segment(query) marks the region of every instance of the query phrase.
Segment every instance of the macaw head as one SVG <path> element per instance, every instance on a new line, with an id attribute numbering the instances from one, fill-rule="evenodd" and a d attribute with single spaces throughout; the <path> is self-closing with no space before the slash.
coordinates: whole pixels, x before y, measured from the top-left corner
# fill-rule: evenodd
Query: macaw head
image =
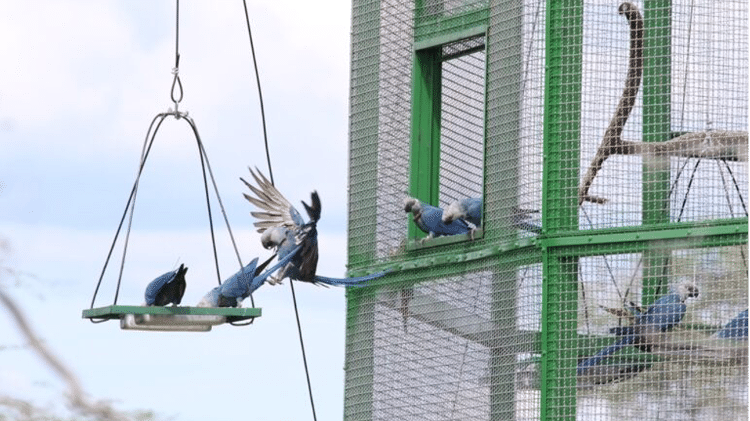
<path id="1" fill-rule="evenodd" d="M 466 213 L 465 209 L 462 209 L 461 203 L 458 201 L 452 203 L 445 209 L 443 213 L 442 220 L 444 223 L 449 224 L 453 222 L 453 220 L 466 217 Z"/>
<path id="2" fill-rule="evenodd" d="M 682 302 L 689 298 L 693 298 L 698 297 L 699 293 L 697 286 L 691 283 L 687 282 L 679 285 L 677 289 L 677 292 Z"/>
<path id="3" fill-rule="evenodd" d="M 421 203 L 417 198 L 407 197 L 404 201 L 404 209 L 406 213 L 411 212 L 414 216 L 414 220 L 418 220 L 421 215 L 422 211 Z"/>
<path id="4" fill-rule="evenodd" d="M 278 247 L 286 240 L 288 232 L 288 228 L 280 226 L 265 230 L 261 236 L 261 244 L 265 249 L 269 249 L 274 247 Z"/>

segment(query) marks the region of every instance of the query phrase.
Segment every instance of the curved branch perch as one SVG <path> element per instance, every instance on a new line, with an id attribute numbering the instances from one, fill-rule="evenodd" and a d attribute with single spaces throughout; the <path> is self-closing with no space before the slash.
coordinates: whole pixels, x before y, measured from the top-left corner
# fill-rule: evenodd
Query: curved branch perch
<path id="1" fill-rule="evenodd" d="M 620 153 L 623 147 L 621 136 L 623 128 L 633 108 L 642 78 L 643 70 L 643 18 L 637 7 L 633 3 L 625 2 L 618 9 L 618 13 L 624 15 L 628 21 L 630 28 L 630 39 L 628 72 L 624 89 L 616 110 L 604 134 L 603 141 L 596 153 L 579 188 L 579 206 L 585 200 L 603 204 L 606 200 L 588 196 L 588 191 L 596 175 L 603 163 L 610 155 Z"/>
<path id="2" fill-rule="evenodd" d="M 748 131 L 713 130 L 688 133 L 667 141 L 651 143 L 627 141 L 622 139 L 622 130 L 632 110 L 642 77 L 643 69 L 643 21 L 642 16 L 634 4 L 626 2 L 619 7 L 618 12 L 625 15 L 630 25 L 630 56 L 628 73 L 624 90 L 614 115 L 605 131 L 602 143 L 598 149 L 579 187 L 578 196 L 579 205 L 586 201 L 602 204 L 608 199 L 589 195 L 589 190 L 597 174 L 606 159 L 612 155 L 639 155 L 648 160 L 655 161 L 662 158 L 675 157 L 711 159 L 746 162 L 748 158 Z"/>

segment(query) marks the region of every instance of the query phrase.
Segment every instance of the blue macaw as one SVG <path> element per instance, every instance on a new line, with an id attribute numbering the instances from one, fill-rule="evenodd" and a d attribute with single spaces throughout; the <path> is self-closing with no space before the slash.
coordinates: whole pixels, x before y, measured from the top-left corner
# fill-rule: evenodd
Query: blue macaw
<path id="1" fill-rule="evenodd" d="M 472 224 L 478 228 L 481 226 L 482 212 L 482 197 L 476 198 L 465 198 L 451 203 L 444 211 L 442 217 L 442 222 L 449 225 L 453 220 L 461 219 Z"/>
<path id="2" fill-rule="evenodd" d="M 739 340 L 748 340 L 748 311 L 747 309 L 737 315 L 737 316 L 724 326 L 721 330 L 716 333 L 716 337 L 723 338 L 727 338 Z"/>
<path id="3" fill-rule="evenodd" d="M 415 223 L 422 231 L 428 234 L 428 237 L 424 240 L 439 236 L 446 236 L 470 233 L 472 230 L 464 220 L 460 219 L 456 219 L 449 223 L 443 223 L 443 211 L 441 208 L 432 206 L 415 198 L 407 197 L 404 202 L 404 209 L 406 213 L 411 212 Z"/>
<path id="4" fill-rule="evenodd" d="M 164 306 L 171 303 L 175 305 L 179 305 L 186 289 L 186 284 L 185 275 L 188 268 L 181 264 L 179 268 L 173 271 L 168 272 L 158 277 L 149 283 L 145 291 L 145 295 L 146 305 L 151 306 Z"/>
<path id="5" fill-rule="evenodd" d="M 269 283 L 276 284 L 285 278 L 325 285 L 348 286 L 360 286 L 369 281 L 385 275 L 387 271 L 380 272 L 365 276 L 352 278 L 334 278 L 317 275 L 318 247 L 316 224 L 321 215 L 321 202 L 316 191 L 311 192 L 311 205 L 302 202 L 309 217 L 309 222 L 305 222 L 300 214 L 264 175 L 250 169 L 251 174 L 255 180 L 257 187 L 241 178 L 243 182 L 257 197 L 245 194 L 244 197 L 263 211 L 250 212 L 258 221 L 254 223 L 261 235 L 261 242 L 264 248 L 269 249 L 275 248 L 279 261 L 292 253 L 291 259 Z M 300 251 L 293 252 L 298 246 Z"/>
<path id="6" fill-rule="evenodd" d="M 650 352 L 652 347 L 650 341 L 653 335 L 670 330 L 682 320 L 687 309 L 685 303 L 688 298 L 698 297 L 698 288 L 691 284 L 680 284 L 676 291 L 659 298 L 644 312 L 638 312 L 634 309 L 634 321 L 632 325 L 614 328 L 609 331 L 621 337 L 615 343 L 603 349 L 593 356 L 578 363 L 577 370 L 578 375 L 585 375 L 588 370 L 599 365 L 608 356 L 628 345 L 634 345 L 643 351 Z"/>
<path id="7" fill-rule="evenodd" d="M 275 254 L 258 266 L 259 259 L 256 257 L 242 269 L 230 277 L 220 285 L 214 288 L 206 294 L 198 304 L 197 307 L 236 307 L 240 306 L 241 302 L 256 290 L 277 270 L 288 263 L 300 249 L 299 245 L 264 273 L 260 274 L 270 263 L 276 256 Z"/>

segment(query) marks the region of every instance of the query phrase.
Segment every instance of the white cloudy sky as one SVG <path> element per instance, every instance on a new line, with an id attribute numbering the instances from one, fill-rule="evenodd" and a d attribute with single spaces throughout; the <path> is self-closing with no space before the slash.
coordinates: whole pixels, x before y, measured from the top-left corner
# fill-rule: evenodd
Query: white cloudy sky
<path id="1" fill-rule="evenodd" d="M 263 420 L 311 419 L 289 287 L 263 287 L 255 296 L 264 316 L 250 327 L 219 326 L 209 333 L 160 333 L 120 331 L 116 322 L 94 325 L 81 318 L 81 310 L 87 308 L 133 181 L 143 139 L 153 116 L 171 107 L 169 92 L 174 61 L 174 1 L 47 1 L 1 2 L 0 13 L 0 234 L 11 246 L 1 263 L 24 273 L 17 279 L 2 277 L 0 283 L 27 311 L 40 335 L 79 376 L 84 387 L 96 399 L 111 400 L 118 409 L 154 409 L 161 418 L 188 420 L 241 418 Z M 345 270 L 347 142 L 350 1 L 338 0 L 324 2 L 256 0 L 248 1 L 263 88 L 276 185 L 296 204 L 316 188 L 323 201 L 319 273 L 341 277 Z M 185 92 L 180 109 L 190 111 L 204 142 L 244 260 L 269 254 L 260 247 L 238 177 L 247 175 L 248 165 L 266 169 L 255 82 L 241 1 L 225 2 L 182 2 L 180 28 L 180 73 Z M 187 123 L 169 118 L 160 131 L 142 178 L 119 304 L 140 304 L 147 281 L 183 262 L 190 268 L 184 303 L 193 304 L 216 283 L 196 145 Z M 298 285 L 297 291 L 319 419 L 342 419 L 345 309 L 344 290 Z M 0 313 L 0 395 L 33 400 L 41 406 L 60 406 L 64 386 L 30 351 L 4 311 Z M 238 268 L 225 233 L 219 236 L 221 271 L 228 276 Z M 96 305 L 112 302 L 118 258 L 107 273 Z"/>

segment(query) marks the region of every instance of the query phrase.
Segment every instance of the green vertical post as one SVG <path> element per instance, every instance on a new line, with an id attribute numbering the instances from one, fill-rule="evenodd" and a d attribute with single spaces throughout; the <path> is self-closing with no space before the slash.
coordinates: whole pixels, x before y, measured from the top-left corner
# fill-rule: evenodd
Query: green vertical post
<path id="1" fill-rule="evenodd" d="M 437 207 L 439 199 L 440 136 L 441 108 L 441 51 L 439 47 L 416 51 L 414 60 L 412 98 L 412 112 L 410 194 Z M 425 236 L 414 224 L 409 223 L 409 238 L 419 238 Z"/>
<path id="2" fill-rule="evenodd" d="M 644 4 L 644 38 L 643 121 L 643 142 L 661 142 L 669 140 L 671 129 L 671 0 L 646 0 Z M 653 157 L 643 156 L 642 215 L 643 225 L 658 224 L 669 222 L 670 157 Z M 644 263 L 642 305 L 649 305 L 666 292 L 668 281 L 669 252 L 655 249 L 644 252 Z"/>
<path id="3" fill-rule="evenodd" d="M 379 0 L 352 0 L 352 46 L 352 61 L 350 93 L 349 165 L 348 238 L 348 268 L 361 267 L 374 261 L 376 254 L 375 242 L 376 234 L 376 201 L 377 193 L 379 114 L 378 90 L 380 77 L 380 14 L 381 6 Z M 345 397 L 344 420 L 372 420 L 374 348 L 373 328 L 373 300 L 366 300 L 364 290 L 356 294 L 347 294 L 346 354 L 345 359 Z"/>
<path id="4" fill-rule="evenodd" d="M 493 183 L 485 177 L 485 185 L 494 186 L 484 191 L 485 208 L 498 209 L 498 205 L 507 207 L 517 204 L 518 185 L 517 174 L 520 126 L 522 58 L 523 4 L 521 0 L 501 0 L 490 3 L 490 20 L 487 31 L 486 54 L 485 147 L 484 174 L 492 174 Z M 508 256 L 500 256 L 492 278 L 491 319 L 497 340 L 490 350 L 490 420 L 516 420 L 516 372 L 518 347 L 509 346 L 507 339 L 518 335 L 516 311 L 517 305 L 517 260 Z M 517 235 L 511 220 L 511 212 L 495 212 L 490 223 L 485 217 L 485 225 L 493 228 L 485 231 L 485 241 L 496 242 Z"/>
<path id="5" fill-rule="evenodd" d="M 516 239 L 518 229 L 514 226 L 512 207 L 518 204 L 518 173 L 520 128 L 523 63 L 523 2 L 519 0 L 501 0 L 491 3 L 490 18 L 487 36 L 486 71 L 485 178 L 492 187 L 484 191 L 485 209 L 500 209 L 500 211 L 488 215 L 485 225 L 492 228 L 485 229 L 484 238 L 489 241 L 507 241 Z"/>
<path id="6" fill-rule="evenodd" d="M 579 160 L 583 24 L 583 0 L 578 0 L 547 1 L 545 45 L 546 55 L 544 130 L 543 214 L 543 225 L 548 235 L 577 230 L 578 224 L 578 206 L 577 191 L 579 179 Z M 541 419 L 575 421 L 576 401 L 577 276 L 578 258 L 558 255 L 553 248 L 542 247 L 543 277 L 542 304 L 542 359 L 540 372 L 541 384 Z"/>
<path id="7" fill-rule="evenodd" d="M 353 0 L 352 43 L 358 47 L 352 49 L 352 61 L 350 93 L 349 161 L 348 240 L 348 264 L 350 268 L 363 265 L 375 259 L 375 246 L 372 240 L 376 232 L 376 208 L 374 199 L 377 195 L 379 102 L 378 98 L 380 50 L 380 40 L 378 36 L 380 24 L 380 2 L 376 0 Z M 367 231 L 364 236 L 361 231 Z"/>
<path id="8" fill-rule="evenodd" d="M 541 394 L 541 420 L 547 419 L 574 421 L 576 417 L 576 374 L 578 341 L 577 336 L 577 305 L 578 259 L 574 257 L 565 257 L 557 255 L 548 249 L 543 249 L 542 267 L 543 271 L 542 334 L 541 340 L 542 358 L 540 372 Z"/>
<path id="9" fill-rule="evenodd" d="M 372 420 L 374 395 L 373 387 L 374 381 L 374 306 L 373 291 L 364 288 L 358 289 L 350 288 L 346 290 L 347 304 L 346 339 L 346 349 L 344 366 L 345 376 L 344 420 L 354 421 L 359 420 L 365 421 Z"/>

